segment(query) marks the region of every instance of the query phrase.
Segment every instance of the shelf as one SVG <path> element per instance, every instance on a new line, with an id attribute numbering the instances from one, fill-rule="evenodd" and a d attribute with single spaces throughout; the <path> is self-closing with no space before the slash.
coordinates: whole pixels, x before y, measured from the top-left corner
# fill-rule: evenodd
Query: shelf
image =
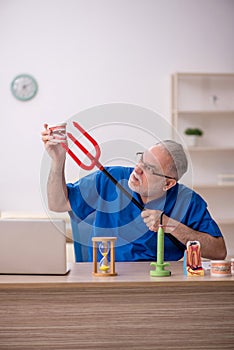
<path id="1" fill-rule="evenodd" d="M 178 114 L 182 116 L 184 115 L 195 116 L 197 115 L 198 116 L 202 115 L 207 116 L 221 116 L 219 115 L 225 116 L 229 116 L 234 117 L 234 110 L 229 110 L 225 109 L 227 110 L 174 110 L 173 112 L 174 114 Z"/>
<path id="2" fill-rule="evenodd" d="M 234 225 L 234 218 L 228 218 L 226 219 L 222 218 L 218 219 L 220 218 L 216 218 L 216 222 L 220 225 Z"/>
<path id="3" fill-rule="evenodd" d="M 183 72 L 173 74 L 172 79 L 172 97 L 171 102 L 173 133 L 174 140 L 183 140 L 190 159 L 190 172 L 185 177 L 185 185 L 187 180 L 188 186 L 200 194 L 207 204 L 209 211 L 219 225 L 222 226 L 222 231 L 231 235 L 234 228 L 234 182 L 232 177 L 234 176 L 234 124 L 234 73 L 199 73 Z M 197 146 L 192 146 L 191 141 L 183 132 L 188 128 L 200 128 L 204 134 L 198 141 Z"/>
<path id="4" fill-rule="evenodd" d="M 234 102 L 233 98 L 234 74 L 232 73 L 177 73 L 172 76 L 172 107 L 173 113 L 180 116 L 185 115 L 199 115 L 210 116 L 225 115 L 234 116 Z"/>
<path id="5" fill-rule="evenodd" d="M 193 185 L 193 189 L 197 191 L 197 190 L 202 189 L 209 189 L 213 190 L 220 189 L 218 190 L 229 189 L 234 189 L 234 184 L 228 184 L 222 185 L 217 183 L 215 184 L 199 184 Z"/>
<path id="6" fill-rule="evenodd" d="M 215 147 L 209 146 L 197 146 L 195 147 L 188 147 L 187 150 L 193 152 L 227 152 L 234 151 L 234 147 L 217 147 L 213 146 Z"/>
<path id="7" fill-rule="evenodd" d="M 192 78 L 197 77 L 212 77 L 210 78 L 217 77 L 234 78 L 234 73 L 215 73 L 209 72 L 211 73 L 197 72 L 176 72 L 175 75 L 179 77 L 177 78 L 184 77 L 189 77 L 191 76 Z"/>

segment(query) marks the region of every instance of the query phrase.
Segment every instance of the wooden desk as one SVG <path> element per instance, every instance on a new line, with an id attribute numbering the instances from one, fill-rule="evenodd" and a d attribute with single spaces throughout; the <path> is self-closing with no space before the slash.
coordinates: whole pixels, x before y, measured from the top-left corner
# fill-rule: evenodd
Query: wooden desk
<path id="1" fill-rule="evenodd" d="M 143 350 L 168 349 L 179 350 L 218 349 L 222 350 L 234 348 L 234 277 L 214 279 L 209 276 L 188 278 L 183 276 L 182 262 L 171 263 L 172 276 L 163 278 L 149 277 L 150 265 L 145 263 L 116 263 L 117 277 L 92 277 L 92 263 L 83 263 L 71 265 L 71 272 L 66 276 L 0 276 L 0 349 L 19 349 L 28 350 L 47 349 L 65 350 L 74 349 L 126 349 Z"/>

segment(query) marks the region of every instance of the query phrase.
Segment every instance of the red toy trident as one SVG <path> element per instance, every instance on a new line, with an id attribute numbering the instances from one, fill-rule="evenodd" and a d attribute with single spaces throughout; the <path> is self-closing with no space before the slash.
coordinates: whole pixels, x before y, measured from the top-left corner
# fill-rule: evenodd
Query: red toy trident
<path id="1" fill-rule="evenodd" d="M 132 196 L 125 188 L 121 186 L 118 182 L 104 167 L 99 161 L 99 160 L 101 153 L 100 148 L 96 141 L 76 122 L 73 121 L 73 124 L 91 143 L 94 147 L 97 154 L 93 155 L 70 133 L 67 133 L 67 135 L 74 143 L 91 161 L 90 165 L 87 165 L 81 162 L 81 161 L 69 148 L 66 143 L 61 143 L 62 146 L 72 158 L 82 169 L 89 170 L 93 169 L 96 166 L 120 189 L 141 211 L 145 208 L 134 198 Z"/>

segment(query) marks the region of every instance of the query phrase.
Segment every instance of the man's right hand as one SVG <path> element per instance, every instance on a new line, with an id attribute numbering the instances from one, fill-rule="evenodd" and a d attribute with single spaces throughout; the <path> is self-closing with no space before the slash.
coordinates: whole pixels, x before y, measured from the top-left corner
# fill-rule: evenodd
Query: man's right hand
<path id="1" fill-rule="evenodd" d="M 69 201 L 68 196 L 64 173 L 64 167 L 66 155 L 65 149 L 58 143 L 52 142 L 53 138 L 47 124 L 44 124 L 44 129 L 41 133 L 42 137 L 42 141 L 44 142 L 45 148 L 48 153 L 52 159 L 51 167 L 47 186 L 48 208 L 53 211 L 58 212 L 63 212 L 70 211 L 71 209 Z"/>
<path id="2" fill-rule="evenodd" d="M 44 142 L 45 148 L 48 153 L 53 160 L 57 163 L 64 163 L 66 156 L 66 152 L 64 148 L 58 143 L 52 142 L 53 138 L 53 137 L 51 134 L 51 132 L 48 127 L 48 124 L 44 124 L 44 129 L 41 133 L 42 137 L 42 141 Z"/>

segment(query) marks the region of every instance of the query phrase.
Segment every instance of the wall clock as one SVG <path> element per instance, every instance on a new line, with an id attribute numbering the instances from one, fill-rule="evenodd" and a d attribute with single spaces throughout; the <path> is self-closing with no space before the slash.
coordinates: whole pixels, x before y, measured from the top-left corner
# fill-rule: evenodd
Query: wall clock
<path id="1" fill-rule="evenodd" d="M 27 74 L 20 74 L 14 78 L 11 84 L 11 89 L 13 96 L 19 100 L 24 101 L 26 101 L 32 99 L 36 94 L 38 90 L 38 85 L 35 79 L 31 75 Z"/>

